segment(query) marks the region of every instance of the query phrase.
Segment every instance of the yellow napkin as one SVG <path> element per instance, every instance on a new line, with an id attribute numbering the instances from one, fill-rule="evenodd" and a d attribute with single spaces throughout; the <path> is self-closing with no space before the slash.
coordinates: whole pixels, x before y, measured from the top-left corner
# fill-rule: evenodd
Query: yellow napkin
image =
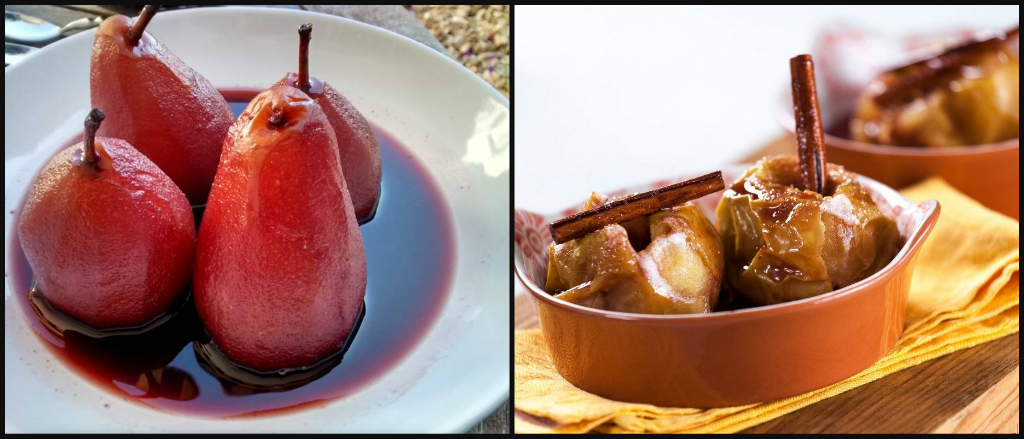
<path id="1" fill-rule="evenodd" d="M 869 369 L 838 384 L 787 400 L 738 408 L 704 410 L 660 407 L 607 400 L 577 389 L 562 378 L 553 367 L 543 335 L 537 330 L 515 332 L 515 409 L 533 418 L 515 417 L 516 433 L 726 433 L 737 432 L 782 416 L 891 374 L 947 354 L 1019 332 L 1019 223 L 985 208 L 939 179 L 932 179 L 902 191 L 910 201 L 938 200 L 942 209 L 937 226 L 922 248 L 914 275 L 907 313 L 907 326 L 903 336 L 893 351 Z"/>

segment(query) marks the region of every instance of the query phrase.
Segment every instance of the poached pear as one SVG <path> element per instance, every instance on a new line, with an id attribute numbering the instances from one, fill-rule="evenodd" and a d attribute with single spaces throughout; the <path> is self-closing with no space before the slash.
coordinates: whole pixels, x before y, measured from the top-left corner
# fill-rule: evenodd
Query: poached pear
<path id="1" fill-rule="evenodd" d="M 97 329 L 129 328 L 141 326 L 167 312 L 191 281 L 195 241 L 195 225 L 189 204 L 184 194 L 152 161 L 121 139 L 94 137 L 105 114 L 95 108 L 87 117 L 85 141 L 60 152 L 50 160 L 36 179 L 29 193 L 18 227 L 21 244 L 35 277 L 37 290 L 59 311 Z"/>
<path id="2" fill-rule="evenodd" d="M 363 301 L 366 284 L 366 261 L 362 239 L 340 162 L 335 134 L 320 106 L 304 92 L 289 86 L 275 86 L 255 97 L 229 130 L 199 232 L 194 282 L 197 312 L 214 343 L 232 361 L 255 371 L 270 372 L 309 366 L 339 351 L 356 323 Z"/>
<path id="3" fill-rule="evenodd" d="M 127 16 L 117 15 L 107 18 L 100 26 L 95 36 L 92 54 L 90 80 L 92 105 L 103 109 L 111 119 L 101 127 L 101 135 L 124 139 L 157 164 L 182 190 L 193 205 L 204 205 L 213 180 L 225 135 L 234 118 L 227 101 L 208 80 L 185 64 L 145 30 L 157 9 L 156 5 L 148 5 L 134 23 Z"/>
<path id="4" fill-rule="evenodd" d="M 340 93 L 327 83 L 309 75 L 308 49 L 312 30 L 312 24 L 303 24 L 299 30 L 300 40 L 298 73 L 289 73 L 274 85 L 288 85 L 302 90 L 321 106 L 337 139 L 341 163 L 352 199 L 357 219 L 363 224 L 373 218 L 381 194 L 382 164 L 379 146 L 369 124 L 363 115 Z"/>

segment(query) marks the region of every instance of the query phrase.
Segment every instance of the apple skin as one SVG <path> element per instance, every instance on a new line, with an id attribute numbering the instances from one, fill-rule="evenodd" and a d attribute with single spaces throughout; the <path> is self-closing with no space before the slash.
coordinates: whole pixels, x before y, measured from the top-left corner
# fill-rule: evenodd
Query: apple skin
<path id="1" fill-rule="evenodd" d="M 213 341 L 230 360 L 253 370 L 265 372 L 308 366 L 340 350 L 356 322 L 363 301 L 366 284 L 366 261 L 362 239 L 338 156 L 334 132 L 320 106 L 300 90 L 286 86 L 276 86 L 255 97 L 229 131 L 199 233 L 195 277 L 196 310 Z M 276 109 L 284 121 L 280 126 L 270 120 Z"/>
<path id="2" fill-rule="evenodd" d="M 122 139 L 96 138 L 99 171 L 85 170 L 81 165 L 83 145 L 79 144 L 60 151 L 46 166 L 37 178 L 28 196 L 18 227 L 19 238 L 36 280 L 38 289 L 53 306 L 71 317 L 98 329 L 128 328 L 142 325 L 165 313 L 185 291 L 191 280 L 196 232 L 191 209 L 185 195 L 154 163 Z"/>

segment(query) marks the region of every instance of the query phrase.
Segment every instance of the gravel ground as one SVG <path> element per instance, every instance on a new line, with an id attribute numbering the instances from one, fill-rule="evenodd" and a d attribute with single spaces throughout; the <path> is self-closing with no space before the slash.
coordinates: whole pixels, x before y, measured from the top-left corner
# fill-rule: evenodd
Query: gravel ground
<path id="1" fill-rule="evenodd" d="M 508 97 L 510 90 L 510 70 L 509 5 L 412 5 L 411 10 L 415 12 L 419 19 L 446 48 L 451 56 L 476 73 Z"/>

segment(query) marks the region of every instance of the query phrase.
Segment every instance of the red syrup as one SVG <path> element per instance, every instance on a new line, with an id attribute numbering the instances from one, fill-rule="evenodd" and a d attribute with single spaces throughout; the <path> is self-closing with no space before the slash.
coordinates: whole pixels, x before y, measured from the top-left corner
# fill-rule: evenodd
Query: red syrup
<path id="1" fill-rule="evenodd" d="M 375 217 L 361 226 L 367 259 L 368 279 L 363 318 L 343 355 L 326 362 L 311 381 L 290 385 L 288 390 L 269 390 L 265 387 L 238 384 L 232 377 L 212 373 L 213 367 L 198 358 L 196 347 L 207 349 L 207 338 L 190 299 L 184 302 L 169 321 L 141 334 L 92 338 L 64 324 L 54 324 L 41 318 L 31 302 L 41 303 L 39 299 L 29 299 L 33 275 L 16 234 L 12 233 L 10 285 L 27 320 L 49 350 L 75 373 L 123 399 L 166 412 L 204 417 L 265 416 L 322 406 L 373 384 L 406 357 L 432 328 L 447 301 L 455 268 L 455 236 L 447 204 L 437 184 L 412 153 L 378 127 L 374 128 L 383 159 L 383 193 Z M 259 90 L 221 90 L 237 117 Z M 46 327 L 63 326 L 63 337 L 56 334 Z M 79 136 L 61 147 L 62 149 L 81 140 Z M 200 218 L 200 208 L 193 210 Z"/>

